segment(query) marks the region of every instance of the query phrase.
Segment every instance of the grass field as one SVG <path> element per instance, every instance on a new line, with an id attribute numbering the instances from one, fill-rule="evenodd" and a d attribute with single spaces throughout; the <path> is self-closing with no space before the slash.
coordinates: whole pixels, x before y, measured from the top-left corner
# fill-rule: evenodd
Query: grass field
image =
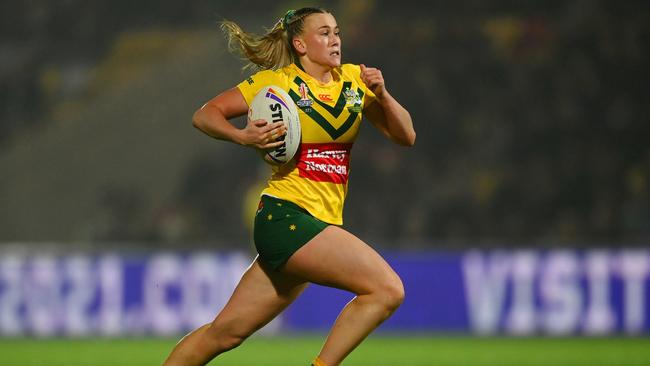
<path id="1" fill-rule="evenodd" d="M 435 337 L 402 337 L 374 336 L 364 342 L 342 365 L 370 366 L 479 365 L 619 365 L 629 366 L 638 365 L 650 365 L 650 339 L 640 338 L 505 338 Z M 0 365 L 13 366 L 51 365 L 72 366 L 82 366 L 159 365 L 175 343 L 176 339 L 133 338 L 129 339 L 90 339 L 62 340 L 0 339 Z M 248 340 L 245 344 L 213 361 L 209 365 L 253 366 L 257 365 L 274 366 L 307 366 L 319 349 L 323 337 L 306 336 L 302 337 L 259 337 Z"/>

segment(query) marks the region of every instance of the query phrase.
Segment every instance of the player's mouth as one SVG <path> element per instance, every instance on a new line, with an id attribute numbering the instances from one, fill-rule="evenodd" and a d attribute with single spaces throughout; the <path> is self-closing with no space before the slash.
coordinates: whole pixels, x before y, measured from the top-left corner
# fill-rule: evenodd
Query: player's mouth
<path id="1" fill-rule="evenodd" d="M 340 56 L 340 52 L 339 50 L 335 50 L 331 52 L 330 51 L 330 56 Z"/>

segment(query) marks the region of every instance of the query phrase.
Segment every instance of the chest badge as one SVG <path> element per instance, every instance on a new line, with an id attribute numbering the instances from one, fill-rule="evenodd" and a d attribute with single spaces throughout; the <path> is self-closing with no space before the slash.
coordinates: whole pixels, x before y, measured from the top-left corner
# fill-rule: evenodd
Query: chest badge
<path id="1" fill-rule="evenodd" d="M 346 106 L 348 110 L 352 113 L 357 113 L 361 112 L 362 108 L 361 106 L 362 102 L 360 97 L 357 91 L 349 88 L 347 88 L 343 93 L 344 97 L 346 101 Z"/>
<path id="2" fill-rule="evenodd" d="M 313 100 L 310 99 L 308 95 L 309 91 L 308 87 L 305 83 L 301 83 L 299 87 L 300 97 L 300 98 L 296 103 L 299 107 L 305 109 L 305 112 L 309 112 L 311 109 L 312 104 L 313 106 Z"/>

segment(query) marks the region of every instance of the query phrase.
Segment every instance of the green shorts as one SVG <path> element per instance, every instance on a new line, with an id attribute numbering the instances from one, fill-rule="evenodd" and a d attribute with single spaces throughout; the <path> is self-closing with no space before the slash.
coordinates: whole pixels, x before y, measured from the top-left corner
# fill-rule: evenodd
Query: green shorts
<path id="1" fill-rule="evenodd" d="M 261 259 L 272 266 L 277 271 L 295 252 L 329 225 L 319 220 L 297 205 L 291 202 L 266 195 L 262 195 L 255 218 L 254 227 L 254 243 Z"/>

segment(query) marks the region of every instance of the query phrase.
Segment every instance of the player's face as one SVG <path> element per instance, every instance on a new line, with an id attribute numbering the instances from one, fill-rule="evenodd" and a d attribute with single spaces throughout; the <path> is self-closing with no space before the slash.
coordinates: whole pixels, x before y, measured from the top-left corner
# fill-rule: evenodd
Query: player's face
<path id="1" fill-rule="evenodd" d="M 337 67 L 341 65 L 341 40 L 339 36 L 339 28 L 333 15 L 328 13 L 316 13 L 305 18 L 303 32 L 300 37 L 304 43 L 304 50 L 308 58 L 315 63 L 332 67 Z"/>

